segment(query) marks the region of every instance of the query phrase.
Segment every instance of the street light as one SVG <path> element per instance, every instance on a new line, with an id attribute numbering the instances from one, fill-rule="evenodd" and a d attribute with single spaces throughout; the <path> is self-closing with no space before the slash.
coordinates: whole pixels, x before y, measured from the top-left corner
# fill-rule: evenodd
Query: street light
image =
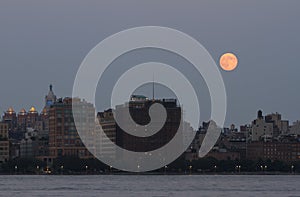
<path id="1" fill-rule="evenodd" d="M 267 165 L 263 166 L 263 165 L 260 166 L 261 170 L 262 171 L 266 171 L 268 167 Z"/>
<path id="2" fill-rule="evenodd" d="M 167 165 L 163 168 L 165 168 L 165 175 L 168 167 L 168 166 Z"/>
<path id="3" fill-rule="evenodd" d="M 39 165 L 36 166 L 37 174 L 39 174 L 39 169 L 40 169 Z"/>
<path id="4" fill-rule="evenodd" d="M 45 173 L 46 171 L 46 174 L 51 174 L 51 171 L 49 167 L 47 165 L 46 169 Z"/>
<path id="5" fill-rule="evenodd" d="M 62 164 L 60 167 L 60 173 L 63 174 L 63 172 L 64 166 Z"/>
<path id="6" fill-rule="evenodd" d="M 85 167 L 86 171 L 86 175 L 87 174 L 88 168 L 87 164 Z"/>
<path id="7" fill-rule="evenodd" d="M 139 172 L 140 166 L 140 165 L 137 165 L 138 170 Z"/>
<path id="8" fill-rule="evenodd" d="M 192 173 L 192 165 L 189 166 L 190 174 Z"/>

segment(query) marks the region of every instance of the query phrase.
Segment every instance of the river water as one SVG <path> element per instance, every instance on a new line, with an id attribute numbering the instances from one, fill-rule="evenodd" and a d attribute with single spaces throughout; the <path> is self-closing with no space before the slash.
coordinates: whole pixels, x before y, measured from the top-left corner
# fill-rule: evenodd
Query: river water
<path id="1" fill-rule="evenodd" d="M 155 197 L 178 196 L 182 197 L 193 196 L 197 197 L 204 196 L 211 197 L 220 196 L 233 197 L 237 196 L 244 197 L 256 197 L 260 196 L 273 197 L 283 197 L 287 196 L 292 197 L 300 196 L 300 176 L 292 175 L 286 175 L 282 176 L 274 175 L 211 175 L 147 175 L 112 175 L 78 176 L 56 176 L 52 175 L 48 176 L 36 175 L 37 176 L 18 175 L 4 176 L 0 175 L 0 196 L 43 196 L 73 196 L 109 196 L 116 197 L 123 196 L 127 197 L 131 196 L 142 197 L 151 196 Z"/>

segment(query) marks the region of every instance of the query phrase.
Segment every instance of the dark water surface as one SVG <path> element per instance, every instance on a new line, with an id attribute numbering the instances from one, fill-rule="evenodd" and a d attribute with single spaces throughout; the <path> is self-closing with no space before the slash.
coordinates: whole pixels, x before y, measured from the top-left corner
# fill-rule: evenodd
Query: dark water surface
<path id="1" fill-rule="evenodd" d="M 143 197 L 150 196 L 156 197 L 175 196 L 193 196 L 197 197 L 202 196 L 212 197 L 219 196 L 229 197 L 233 196 L 250 197 L 264 196 L 271 197 L 283 197 L 287 196 L 292 197 L 300 196 L 300 176 L 293 175 L 287 176 L 269 175 L 244 175 L 238 176 L 224 175 L 177 175 L 172 176 L 160 175 L 139 176 L 131 175 L 111 175 L 89 176 L 24 176 L 15 175 L 11 176 L 0 176 L 0 196 L 81 196 L 129 196 Z"/>

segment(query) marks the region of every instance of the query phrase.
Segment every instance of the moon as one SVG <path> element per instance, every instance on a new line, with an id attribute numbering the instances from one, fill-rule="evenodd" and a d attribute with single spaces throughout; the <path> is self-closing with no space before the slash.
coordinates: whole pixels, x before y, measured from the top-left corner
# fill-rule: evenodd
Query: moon
<path id="1" fill-rule="evenodd" d="M 238 58 L 232 53 L 227 53 L 223 54 L 220 58 L 220 62 L 219 60 L 221 68 L 226 71 L 232 71 L 237 67 L 238 63 Z"/>

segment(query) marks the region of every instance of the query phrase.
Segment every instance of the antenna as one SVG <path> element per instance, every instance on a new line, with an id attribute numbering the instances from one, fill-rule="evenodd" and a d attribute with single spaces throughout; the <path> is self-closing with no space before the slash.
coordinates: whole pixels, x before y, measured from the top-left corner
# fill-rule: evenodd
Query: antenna
<path id="1" fill-rule="evenodd" d="M 153 78 L 152 89 L 153 93 L 152 91 L 153 96 L 152 94 L 153 98 L 151 99 L 154 101 L 155 96 L 155 92 L 154 87 L 155 86 L 154 81 L 154 72 L 153 74 Z"/>

